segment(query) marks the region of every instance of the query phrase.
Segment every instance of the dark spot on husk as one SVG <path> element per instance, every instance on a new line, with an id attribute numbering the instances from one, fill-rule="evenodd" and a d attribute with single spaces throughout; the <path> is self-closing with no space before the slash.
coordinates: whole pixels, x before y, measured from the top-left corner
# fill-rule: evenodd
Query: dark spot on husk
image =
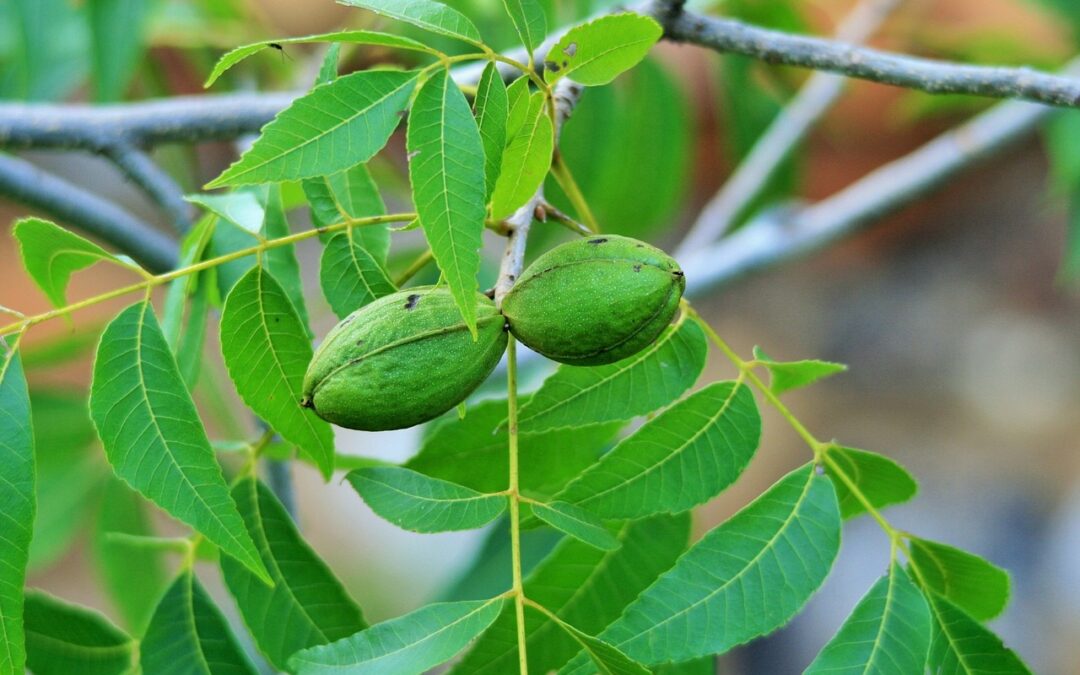
<path id="1" fill-rule="evenodd" d="M 636 272 L 640 272 L 642 268 L 642 266 L 641 264 L 637 264 L 633 266 L 633 270 Z"/>
<path id="2" fill-rule="evenodd" d="M 680 270 L 676 270 L 672 272 L 673 275 L 679 277 L 683 277 L 685 273 Z"/>
<path id="3" fill-rule="evenodd" d="M 419 298 L 420 300 L 420 295 L 416 294 L 411 294 L 407 297 L 407 301 L 403 307 L 407 310 L 413 310 L 418 304 Z"/>
<path id="4" fill-rule="evenodd" d="M 362 339 L 356 341 L 355 346 L 360 347 L 362 346 L 364 341 Z"/>
<path id="5" fill-rule="evenodd" d="M 610 241 L 606 238 L 598 238 L 596 239 L 590 239 L 587 243 L 594 245 L 599 245 Z"/>

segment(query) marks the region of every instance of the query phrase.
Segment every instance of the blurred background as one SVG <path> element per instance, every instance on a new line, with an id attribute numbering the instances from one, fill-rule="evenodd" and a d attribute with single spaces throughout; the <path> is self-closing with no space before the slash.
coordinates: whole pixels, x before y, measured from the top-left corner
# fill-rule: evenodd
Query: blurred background
<path id="1" fill-rule="evenodd" d="M 721 288 L 697 301 L 702 312 L 743 355 L 757 344 L 778 359 L 820 358 L 849 364 L 848 373 L 791 395 L 790 405 L 816 435 L 893 456 L 921 479 L 920 497 L 889 513 L 898 526 L 974 551 L 1013 572 L 1013 602 L 993 628 L 1040 673 L 1080 673 L 1080 347 L 1080 244 L 1068 234 L 1080 220 L 1080 111 L 1056 116 L 1043 133 L 962 175 L 930 197 L 824 252 Z M 610 86 L 588 91 L 561 139 L 563 150 L 604 229 L 671 247 L 808 74 L 690 47 L 661 44 L 648 61 Z M 375 17 L 322 0 L 0 0 L 0 97 L 9 100 L 104 103 L 203 92 L 201 83 L 222 51 L 250 41 L 372 25 Z M 110 478 L 84 407 L 94 345 L 103 326 L 130 297 L 39 326 L 23 341 L 36 418 L 41 479 L 30 583 L 116 616 L 98 565 L 101 522 L 144 508 Z M 470 584 L 499 584 L 474 564 L 489 532 L 415 536 L 374 517 L 351 488 L 336 480 L 325 486 L 311 467 L 295 462 L 301 528 L 375 621 L 403 613 L 433 599 L 464 593 Z M 793 197 L 820 199 L 992 104 L 976 98 L 927 95 L 856 81 L 775 179 L 756 209 Z M 886 49 L 969 62 L 1057 68 L 1080 49 L 1080 4 L 1072 0 L 905 0 L 870 43 Z M 888 542 L 871 520 L 849 522 L 840 560 L 806 612 L 780 633 L 725 655 L 717 668 L 726 673 L 794 673 L 805 667 L 888 563 Z M 762 446 L 740 483 L 695 515 L 698 535 L 720 522 L 810 454 L 783 422 L 766 409 Z M 168 230 L 159 212 L 107 161 L 81 153 L 26 150 L 18 154 Z M 852 0 L 729 0 L 692 6 L 791 31 L 828 35 L 853 6 Z M 296 45 L 258 55 L 230 72 L 212 91 L 287 90 L 309 86 L 323 54 L 316 46 Z M 195 398 L 216 441 L 246 440 L 256 433 L 224 373 L 212 325 Z M 9 224 L 29 211 L 0 197 L 0 304 L 30 314 L 50 309 L 20 265 Z M 235 157 L 234 143 L 160 147 L 154 158 L 192 193 Z M 338 447 L 347 453 L 402 461 L 415 451 L 424 431 L 367 434 L 339 430 Z M 455 0 L 496 47 L 512 47 L 514 37 L 498 0 Z M 298 248 L 317 336 L 337 322 L 318 291 L 318 244 L 310 240 Z M 408 199 L 401 137 L 372 163 L 388 204 Z M 125 273 L 105 266 L 77 274 L 69 296 L 83 298 L 131 281 Z M 546 1 L 553 26 L 568 23 L 612 2 Z M 363 47 L 342 53 L 343 71 L 402 57 Z M 403 265 L 423 246 L 413 233 L 395 240 L 393 257 Z M 535 253 L 562 237 L 553 226 L 537 226 L 530 244 Z M 224 610 L 235 613 L 210 564 L 200 570 Z M 714 360 L 701 382 L 732 375 L 725 363 Z M 310 226 L 306 207 L 289 214 L 294 230 Z M 485 281 L 490 285 L 500 249 L 492 239 Z M 164 516 L 149 513 L 160 532 L 178 531 Z M 537 361 L 527 380 L 538 383 L 547 367 Z M 551 543 L 536 532 L 529 546 L 540 552 Z M 299 190 L 286 185 L 286 202 L 299 205 Z M 165 574 L 150 561 L 145 574 Z"/>

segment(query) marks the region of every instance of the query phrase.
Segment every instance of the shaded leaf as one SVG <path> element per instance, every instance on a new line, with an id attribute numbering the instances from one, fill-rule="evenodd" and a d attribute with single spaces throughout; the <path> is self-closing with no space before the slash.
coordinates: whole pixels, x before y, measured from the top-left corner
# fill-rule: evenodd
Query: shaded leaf
<path id="1" fill-rule="evenodd" d="M 18 355 L 0 338 L 0 469 L 4 478 L 0 483 L 0 518 L 3 522 L 0 544 L 0 564 L 5 569 L 0 578 L 0 673 L 22 673 L 25 662 L 23 610 L 23 591 L 35 512 L 35 496 L 34 437 L 29 396 L 25 378 Z"/>
<path id="2" fill-rule="evenodd" d="M 663 29 L 655 20 L 637 13 L 619 13 L 606 15 L 573 28 L 564 35 L 548 54 L 544 63 L 546 80 L 553 83 L 564 76 L 588 86 L 596 86 L 609 83 L 618 75 L 638 64 L 662 35 Z"/>
<path id="3" fill-rule="evenodd" d="M 832 478 L 839 500 L 842 516 L 847 519 L 865 512 L 865 507 L 855 496 L 842 478 L 838 474 L 838 470 L 854 483 L 873 506 L 878 509 L 891 505 L 905 502 L 914 497 L 918 489 L 915 479 L 901 466 L 893 460 L 882 455 L 852 448 L 833 445 L 828 448 L 825 465 L 826 471 Z"/>
<path id="4" fill-rule="evenodd" d="M 543 182 L 551 164 L 554 147 L 554 132 L 551 119 L 547 113 L 545 96 L 538 92 L 529 96 L 524 122 L 513 136 L 508 136 L 508 143 L 502 155 L 502 166 L 492 194 L 492 216 L 497 219 L 505 218 L 529 200 Z"/>
<path id="5" fill-rule="evenodd" d="M 335 174 L 308 179 L 302 182 L 303 191 L 311 207 L 312 218 L 316 226 L 328 226 L 347 220 L 386 214 L 385 206 L 378 188 L 366 166 L 359 164 L 349 169 Z M 350 228 L 353 238 L 360 241 L 365 249 L 381 264 L 386 263 L 391 241 L 389 225 L 384 223 Z"/>
<path id="6" fill-rule="evenodd" d="M 351 231 L 335 235 L 327 242 L 322 255 L 320 266 L 320 283 L 326 298 L 339 319 L 343 319 L 354 311 L 379 298 L 394 292 L 398 289 L 384 269 L 364 247 L 361 241 L 353 236 Z"/>
<path id="7" fill-rule="evenodd" d="M 74 672 L 83 675 L 119 675 L 131 672 L 137 658 L 137 644 L 134 639 L 109 622 L 107 618 L 88 608 L 66 603 L 43 592 L 31 590 L 27 592 L 25 609 L 27 665 L 35 675 L 69 675 Z"/>
<path id="8" fill-rule="evenodd" d="M 848 366 L 842 364 L 817 360 L 803 360 L 792 362 L 778 362 L 773 360 L 759 348 L 755 346 L 753 351 L 755 359 L 763 362 L 771 375 L 770 389 L 776 394 L 781 394 L 790 390 L 807 386 L 821 379 L 846 371 Z"/>
<path id="9" fill-rule="evenodd" d="M 732 647 L 775 630 L 792 618 L 824 581 L 839 550 L 841 521 L 835 495 L 830 480 L 815 473 L 814 465 L 807 465 L 790 473 L 730 519 L 708 533 L 633 602 L 616 622 L 598 636 L 645 665 L 690 659 L 726 651 Z"/>
<path id="10" fill-rule="evenodd" d="M 564 622 L 555 615 L 544 615 L 554 623 L 578 643 L 589 657 L 602 675 L 650 675 L 650 671 L 635 662 L 613 646 L 595 637 L 588 635 L 571 625 Z"/>
<path id="11" fill-rule="evenodd" d="M 468 17 L 456 10 L 433 0 L 340 0 L 342 4 L 368 9 L 379 14 L 407 22 L 426 30 L 439 34 L 460 39 L 478 46 L 483 44 L 478 30 Z"/>
<path id="12" fill-rule="evenodd" d="M 139 302 L 122 311 L 105 329 L 95 360 L 90 399 L 90 412 L 115 475 L 175 517 L 193 528 L 266 579 L 266 572 L 237 511 L 194 406 L 148 302 Z"/>
<path id="13" fill-rule="evenodd" d="M 616 536 L 622 544 L 617 550 L 603 551 L 571 538 L 564 538 L 552 553 L 540 563 L 524 582 L 526 596 L 547 608 L 565 622 L 590 635 L 598 633 L 614 620 L 633 599 L 674 563 L 686 546 L 690 528 L 690 516 L 683 514 L 678 516 L 660 516 L 620 525 Z M 518 664 L 516 625 L 513 606 L 507 606 L 496 621 L 452 671 L 456 675 L 472 674 L 497 675 L 516 671 Z M 527 645 L 530 672 L 547 673 L 558 669 L 581 650 L 581 645 L 543 615 L 531 613 L 526 615 Z"/>
<path id="14" fill-rule="evenodd" d="M 225 583 L 236 600 L 244 621 L 262 652 L 276 669 L 285 670 L 288 659 L 293 653 L 305 648 L 328 643 L 349 636 L 366 627 L 361 611 L 328 567 L 303 539 L 285 509 L 269 489 L 251 476 L 238 482 L 231 492 L 275 584 L 269 588 L 246 569 L 225 556 L 220 561 Z"/>
<path id="15" fill-rule="evenodd" d="M 201 365 L 201 357 L 205 334 L 210 293 L 215 271 L 209 270 L 200 273 L 184 275 L 169 284 L 163 311 L 162 330 L 171 349 L 177 358 L 178 366 L 185 382 L 190 390 L 194 388 Z M 201 261 L 209 246 L 216 224 L 216 216 L 208 213 L 196 223 L 182 241 L 179 267 L 186 267 Z M 187 317 L 186 331 L 184 326 L 185 313 Z"/>
<path id="16" fill-rule="evenodd" d="M 1010 577 L 1005 570 L 976 555 L 942 543 L 919 538 L 910 538 L 909 543 L 912 565 L 918 569 L 915 576 L 923 586 L 943 596 L 962 610 L 979 621 L 988 620 L 1000 614 L 1008 604 L 1010 592 Z"/>
<path id="17" fill-rule="evenodd" d="M 467 326 L 476 339 L 476 308 L 477 276 L 480 266 L 480 249 L 485 217 L 484 199 L 485 185 L 484 151 L 477 125 L 464 95 L 444 69 L 432 74 L 416 96 L 409 118 L 407 145 L 409 153 L 409 172 L 414 201 L 420 222 L 433 254 Z M 406 6 L 418 0 L 407 0 Z"/>
<path id="18" fill-rule="evenodd" d="M 404 529 L 419 532 L 437 532 L 478 528 L 498 517 L 507 507 L 506 495 L 484 494 L 456 484 L 426 476 L 411 470 L 399 467 L 373 467 L 350 472 L 346 477 L 371 508 L 380 516 Z"/>
<path id="19" fill-rule="evenodd" d="M 309 339 L 313 337 L 305 301 L 300 268 L 293 244 L 266 249 L 262 254 L 263 266 L 283 288 L 299 317 Z M 272 184 L 254 188 L 261 204 L 265 211 L 265 217 L 262 227 L 262 234 L 268 239 L 278 239 L 288 236 L 290 232 L 285 212 L 280 185 Z"/>
<path id="20" fill-rule="evenodd" d="M 530 54 L 542 43 L 547 36 L 547 28 L 546 17 L 542 7 L 534 0 L 503 0 L 503 4 L 523 44 Z"/>
<path id="21" fill-rule="evenodd" d="M 97 245 L 48 221 L 35 218 L 24 218 L 14 225 L 13 234 L 19 243 L 23 263 L 28 273 L 54 306 L 61 307 L 66 304 L 66 289 L 72 274 L 101 261 L 113 262 L 125 267 L 136 269 L 133 263 L 123 262 Z"/>
<path id="22" fill-rule="evenodd" d="M 677 403 L 646 423 L 573 481 L 558 495 L 559 499 L 578 505 L 604 518 L 632 518 L 664 512 L 674 513 L 702 504 L 734 483 L 753 456 L 760 438 L 761 422 L 753 396 L 747 387 L 731 382 L 715 383 Z"/>
<path id="23" fill-rule="evenodd" d="M 509 107 L 507 89 L 502 77 L 494 62 L 490 62 L 485 68 L 480 79 L 474 101 L 474 110 L 484 149 L 485 163 L 485 204 L 490 197 L 500 173 L 503 151 L 505 146 Z"/>
<path id="24" fill-rule="evenodd" d="M 561 531 L 592 546 L 605 550 L 611 550 L 616 548 L 620 545 L 618 539 L 613 536 L 596 517 L 580 508 L 568 503 L 556 501 L 544 504 L 532 503 L 531 508 L 534 515 L 541 520 Z"/>
<path id="25" fill-rule="evenodd" d="M 1031 672 L 1015 652 L 1005 646 L 1000 638 L 945 598 L 931 591 L 927 595 L 933 622 L 933 634 L 927 664 L 928 672 L 934 675 L 1027 675 Z"/>
<path id="26" fill-rule="evenodd" d="M 878 580 L 870 590 L 859 602 L 836 634 L 822 650 L 805 672 L 809 675 L 836 673 L 848 675 L 904 675 L 923 672 L 930 643 L 931 629 L 930 613 L 926 601 L 919 590 L 900 566 L 894 562 L 890 567 L 889 573 Z"/>
<path id="27" fill-rule="evenodd" d="M 451 658 L 493 622 L 506 602 L 501 597 L 488 600 L 432 604 L 400 617 L 381 623 L 335 643 L 301 651 L 289 661 L 297 675 L 313 675 L 321 673 L 360 672 L 373 674 L 398 675 L 422 672 Z"/>
<path id="28" fill-rule="evenodd" d="M 399 114 L 405 107 L 416 83 L 417 73 L 385 70 L 355 72 L 315 88 L 308 94 L 297 99 L 264 128 L 260 136 L 245 154 L 207 187 L 216 187 L 292 180 L 336 173 L 368 160 L 384 146 L 401 119 Z"/>
<path id="29" fill-rule="evenodd" d="M 220 323 L 221 347 L 226 366 L 241 398 L 256 414 L 313 460 L 327 479 L 332 474 L 334 458 L 333 434 L 328 424 L 316 416 L 313 411 L 300 406 L 303 376 L 312 357 L 312 348 L 296 311 L 281 285 L 263 267 L 254 267 L 238 281 L 226 300 Z"/>
<path id="30" fill-rule="evenodd" d="M 237 47 L 226 53 L 218 60 L 203 86 L 209 88 L 223 74 L 239 62 L 273 45 L 279 45 L 316 42 L 345 43 L 382 46 L 432 53 L 438 53 L 425 45 L 407 37 L 374 31 L 358 30 L 351 30 L 303 36 L 265 40 Z"/>
<path id="31" fill-rule="evenodd" d="M 145 673 L 157 675 L 255 675 L 256 671 L 230 630 L 226 620 L 190 569 L 185 569 L 174 581 L 161 599 L 153 616 L 140 646 L 142 668 Z"/>
<path id="32" fill-rule="evenodd" d="M 87 4 L 91 43 L 91 70 L 94 92 L 94 100 L 99 103 L 119 101 L 123 98 L 144 50 L 145 33 L 152 4 L 143 0 L 88 0 Z"/>
<path id="33" fill-rule="evenodd" d="M 537 431 L 563 427 L 577 427 L 616 420 L 624 420 L 656 410 L 678 397 L 694 383 L 704 366 L 707 347 L 702 329 L 693 321 L 682 321 L 664 332 L 652 345 L 632 356 L 612 364 L 586 367 L 562 365 L 540 388 L 520 411 L 519 424 Z"/>

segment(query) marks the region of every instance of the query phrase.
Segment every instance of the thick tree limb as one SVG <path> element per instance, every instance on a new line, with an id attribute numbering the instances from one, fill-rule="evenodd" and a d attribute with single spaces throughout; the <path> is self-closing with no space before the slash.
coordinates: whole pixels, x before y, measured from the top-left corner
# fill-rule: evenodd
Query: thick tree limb
<path id="1" fill-rule="evenodd" d="M 178 256 L 176 244 L 153 228 L 112 203 L 16 157 L 0 154 L 0 194 L 10 195 L 14 199 L 55 216 L 108 243 L 137 261 L 151 272 L 159 273 L 174 269 Z"/>

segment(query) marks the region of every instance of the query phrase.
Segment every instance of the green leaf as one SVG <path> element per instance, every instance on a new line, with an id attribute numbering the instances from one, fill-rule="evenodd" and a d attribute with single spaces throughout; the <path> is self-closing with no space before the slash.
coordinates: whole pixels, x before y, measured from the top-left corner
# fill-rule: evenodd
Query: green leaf
<path id="1" fill-rule="evenodd" d="M 281 285 L 263 267 L 254 267 L 238 281 L 226 300 L 221 319 L 220 330 L 222 352 L 227 368 L 241 398 L 256 414 L 313 460 L 327 479 L 333 471 L 334 453 L 333 434 L 328 424 L 300 405 L 303 376 L 312 357 L 312 348 L 299 317 Z"/>
<path id="2" fill-rule="evenodd" d="M 548 615 L 539 611 L 578 643 L 593 662 L 602 675 L 650 675 L 650 671 L 632 660 L 613 646 L 595 637 L 588 635 L 571 625 L 562 621 L 555 614 Z"/>
<path id="3" fill-rule="evenodd" d="M 502 155 L 501 169 L 492 194 L 492 216 L 498 219 L 507 217 L 530 199 L 543 182 L 551 164 L 554 147 L 554 132 L 552 122 L 546 111 L 546 99 L 542 93 L 538 92 L 530 96 L 524 122 L 516 134 L 511 137 Z"/>
<path id="4" fill-rule="evenodd" d="M 325 84 L 331 82 L 337 78 L 338 74 L 341 46 L 340 42 L 334 42 L 329 47 L 324 55 L 322 63 L 314 83 L 316 85 Z"/>
<path id="5" fill-rule="evenodd" d="M 721 652 L 779 628 L 794 616 L 825 579 L 839 550 L 841 523 L 836 497 L 829 479 L 816 473 L 812 464 L 793 471 L 726 522 L 709 532 L 630 605 L 619 620 L 598 636 L 645 665 L 684 660 Z"/>
<path id="6" fill-rule="evenodd" d="M 481 492 L 496 492 L 508 489 L 508 430 L 502 423 L 507 414 L 507 400 L 490 400 L 471 406 L 463 419 L 453 414 L 437 425 L 425 440 L 420 452 L 406 463 L 405 467 L 432 477 L 456 483 Z M 615 422 L 578 429 L 560 429 L 534 433 L 528 424 L 519 424 L 519 486 L 526 494 L 551 496 L 570 480 L 595 462 L 601 450 L 613 437 L 622 423 Z"/>
<path id="7" fill-rule="evenodd" d="M 839 674 L 850 675 L 904 675 L 923 672 L 930 644 L 931 624 L 929 609 L 923 595 L 900 566 L 894 562 L 890 567 L 889 573 L 881 578 L 860 601 L 839 630 L 805 671 L 807 675 Z"/>
<path id="8" fill-rule="evenodd" d="M 477 125 L 464 95 L 445 70 L 437 70 L 417 93 L 409 119 L 407 134 L 410 180 L 419 219 L 432 251 L 466 323 L 475 339 L 477 276 L 480 266 L 479 251 L 486 213 L 484 202 L 485 182 L 484 151 Z M 411 5 L 418 0 L 410 0 L 404 5 Z"/>
<path id="9" fill-rule="evenodd" d="M 507 103 L 508 107 L 506 129 L 506 142 L 515 137 L 525 123 L 531 103 L 530 82 L 528 76 L 522 75 L 513 81 L 507 88 Z"/>
<path id="10" fill-rule="evenodd" d="M 833 445 L 827 450 L 825 466 L 826 471 L 832 478 L 838 495 L 842 516 L 846 519 L 865 513 L 865 507 L 854 495 L 844 480 L 839 475 L 840 471 L 854 483 L 877 510 L 889 505 L 906 502 L 915 496 L 919 487 L 914 478 L 901 466 L 890 458 L 874 453 L 847 447 Z"/>
<path id="11" fill-rule="evenodd" d="M 50 222 L 36 218 L 27 218 L 18 221 L 13 228 L 14 237 L 18 240 L 22 259 L 28 273 L 54 306 L 61 307 L 66 304 L 66 289 L 72 274 L 101 261 L 111 262 L 131 269 L 139 269 L 132 263 L 123 262 L 95 244 Z"/>
<path id="12" fill-rule="evenodd" d="M 282 287 L 298 315 L 309 339 L 313 337 L 305 301 L 300 268 L 293 244 L 266 249 L 263 253 L 262 258 L 264 267 Z M 269 239 L 276 239 L 288 236 L 290 232 L 281 193 L 281 185 L 270 184 L 254 188 L 261 204 L 265 210 L 265 217 L 262 227 L 262 234 Z"/>
<path id="13" fill-rule="evenodd" d="M 336 235 L 327 242 L 322 255 L 320 266 L 320 283 L 326 298 L 339 319 L 343 319 L 354 311 L 379 298 L 394 292 L 398 289 L 384 269 L 363 246 L 362 242 L 350 231 Z"/>
<path id="14" fill-rule="evenodd" d="M 144 547 L 132 547 L 116 541 L 114 537 L 118 533 L 129 536 L 148 537 L 154 535 L 154 529 L 142 499 L 119 480 L 111 479 L 105 489 L 94 534 L 93 553 L 96 570 L 103 586 L 121 615 L 126 626 L 136 635 L 142 635 L 154 610 L 155 604 L 168 585 L 163 558 L 160 551 Z"/>
<path id="15" fill-rule="evenodd" d="M 755 359 L 762 361 L 771 374 L 770 388 L 775 394 L 779 395 L 790 390 L 807 386 L 821 379 L 846 371 L 848 367 L 843 364 L 814 360 L 804 360 L 792 362 L 777 362 L 773 360 L 759 348 L 755 346 L 753 351 Z"/>
<path id="16" fill-rule="evenodd" d="M 293 180 L 336 173 L 368 160 L 384 146 L 399 122 L 416 82 L 417 73 L 385 70 L 355 72 L 315 88 L 308 94 L 297 99 L 262 130 L 261 135 L 245 154 L 207 187 L 216 187 Z"/>
<path id="17" fill-rule="evenodd" d="M 520 412 L 518 424 L 539 431 L 563 427 L 577 427 L 617 420 L 624 420 L 653 411 L 669 403 L 693 385 L 704 366 L 707 347 L 702 329 L 692 320 L 668 328 L 652 345 L 635 355 L 612 364 L 591 367 L 561 366 L 542 385 Z"/>
<path id="18" fill-rule="evenodd" d="M 662 516 L 621 524 L 616 536 L 622 545 L 617 550 L 603 551 L 571 538 L 564 538 L 553 552 L 525 579 L 524 586 L 527 597 L 547 608 L 565 622 L 590 635 L 598 633 L 617 617 L 630 602 L 662 573 L 673 565 L 686 546 L 690 530 L 690 519 L 687 513 L 677 516 Z M 453 670 L 454 675 L 478 674 L 495 675 L 516 671 L 518 664 L 516 625 L 513 607 L 508 606 L 492 626 Z M 581 650 L 581 645 L 562 631 L 547 617 L 531 613 L 526 615 L 527 651 L 530 672 L 545 673 L 557 670 Z"/>
<path id="19" fill-rule="evenodd" d="M 542 7 L 534 0 L 503 0 L 503 3 L 520 38 L 527 51 L 531 54 L 545 39 L 547 35 L 547 28 L 546 17 Z"/>
<path id="20" fill-rule="evenodd" d="M 300 649 L 325 644 L 349 636 L 366 627 L 361 611 L 328 567 L 304 541 L 285 509 L 269 489 L 251 476 L 238 482 L 233 489 L 233 496 L 274 582 L 273 588 L 265 585 L 243 567 L 225 556 L 220 561 L 225 583 L 236 600 L 244 621 L 262 652 L 276 669 L 285 671 L 288 658 Z"/>
<path id="21" fill-rule="evenodd" d="M 0 503 L 3 507 L 0 517 L 4 522 L 0 539 L 0 561 L 5 571 L 0 577 L 0 673 L 22 673 L 25 661 L 23 614 L 23 591 L 35 512 L 35 496 L 34 439 L 29 395 L 19 356 L 0 339 L 0 469 L 4 479 L 0 483 Z"/>
<path id="22" fill-rule="evenodd" d="M 495 519 L 506 509 L 507 499 L 505 495 L 484 494 L 456 484 L 426 476 L 411 470 L 399 467 L 373 467 L 350 472 L 346 477 L 366 502 L 377 514 L 401 528 L 417 532 L 436 532 L 475 529 Z"/>
<path id="23" fill-rule="evenodd" d="M 1032 673 L 1015 652 L 1005 646 L 1000 638 L 947 599 L 931 591 L 927 595 L 933 622 L 933 634 L 927 663 L 928 671 L 934 675 L 1028 675 Z"/>
<path id="24" fill-rule="evenodd" d="M 273 45 L 319 42 L 361 44 L 396 48 L 438 54 L 434 50 L 421 43 L 406 37 L 381 32 L 361 30 L 351 30 L 288 38 L 280 38 L 252 43 L 235 48 L 225 54 L 218 60 L 203 86 L 209 88 L 223 74 L 239 62 Z"/>
<path id="25" fill-rule="evenodd" d="M 490 197 L 500 173 L 503 152 L 505 147 L 509 105 L 506 85 L 494 62 L 490 62 L 485 68 L 479 82 L 474 102 L 474 110 L 484 149 L 485 163 L 485 203 Z"/>
<path id="26" fill-rule="evenodd" d="M 478 46 L 484 46 L 479 31 L 468 17 L 456 10 L 433 0 L 340 0 L 341 4 L 367 9 L 382 15 L 404 21 L 431 32 L 463 40 Z"/>
<path id="27" fill-rule="evenodd" d="M 707 501 L 734 483 L 753 456 L 760 438 L 761 422 L 753 396 L 747 387 L 732 381 L 713 384 L 670 407 L 619 444 L 564 489 L 557 497 L 605 518 L 635 518 L 662 512 L 673 513 L 689 509 Z"/>
<path id="28" fill-rule="evenodd" d="M 919 538 L 911 538 L 909 544 L 911 557 L 910 562 L 916 569 L 915 577 L 923 587 L 941 595 L 975 619 L 981 621 L 986 621 L 1000 614 L 1008 604 L 1010 592 L 1010 577 L 1005 570 L 976 555 L 942 543 Z"/>
<path id="29" fill-rule="evenodd" d="M 145 32 L 152 4 L 143 0 L 91 0 L 87 3 L 91 42 L 91 69 L 94 91 L 94 100 L 99 103 L 114 102 L 122 99 L 144 51 Z"/>
<path id="30" fill-rule="evenodd" d="M 256 671 L 230 630 L 226 620 L 190 569 L 184 569 L 162 597 L 152 618 L 140 647 L 142 672 L 157 675 L 255 675 Z"/>
<path id="31" fill-rule="evenodd" d="M 534 515 L 556 529 L 597 548 L 605 550 L 613 550 L 620 545 L 618 539 L 613 536 L 596 517 L 580 508 L 568 503 L 556 501 L 545 504 L 532 503 L 531 508 Z"/>
<path id="32" fill-rule="evenodd" d="M 169 285 L 163 310 L 162 329 L 168 343 L 175 355 L 184 380 L 190 390 L 194 388 L 200 370 L 202 351 L 204 343 L 211 286 L 215 271 L 208 270 L 201 273 L 189 274 L 172 281 Z M 201 261 L 209 246 L 216 224 L 216 216 L 207 214 L 197 222 L 182 242 L 179 266 L 186 267 Z M 190 308 L 187 312 L 187 326 L 184 330 L 184 319 L 190 298 Z"/>
<path id="33" fill-rule="evenodd" d="M 201 532 L 206 538 L 268 580 L 267 573 L 235 507 L 196 410 L 148 302 L 136 303 L 119 314 L 104 331 L 95 361 L 90 400 L 91 415 L 115 474 L 170 514 Z"/>
<path id="34" fill-rule="evenodd" d="M 347 672 L 392 675 L 420 673 L 451 658 L 491 624 L 497 617 L 506 601 L 500 597 L 488 600 L 430 604 L 409 614 L 381 623 L 335 643 L 301 651 L 289 661 L 296 675 L 311 675 Z"/>
<path id="35" fill-rule="evenodd" d="M 328 226 L 348 220 L 386 214 L 386 209 L 378 188 L 366 166 L 359 164 L 349 169 L 335 174 L 304 180 L 302 184 L 304 193 L 310 204 L 313 222 L 318 226 Z M 389 224 L 376 224 L 350 228 L 354 239 L 358 239 L 366 250 L 381 264 L 386 263 L 391 241 Z"/>
<path id="36" fill-rule="evenodd" d="M 608 14 L 573 28 L 564 35 L 549 53 L 544 63 L 546 80 L 552 83 L 563 77 L 568 77 L 587 86 L 595 86 L 607 84 L 620 74 L 638 64 L 662 35 L 663 29 L 655 20 L 637 13 Z"/>
<path id="37" fill-rule="evenodd" d="M 74 672 L 83 675 L 119 675 L 132 672 L 138 653 L 137 642 L 98 613 L 87 608 L 63 602 L 43 592 L 31 590 L 26 593 L 25 611 L 27 666 L 36 675 L 69 675 Z"/>

